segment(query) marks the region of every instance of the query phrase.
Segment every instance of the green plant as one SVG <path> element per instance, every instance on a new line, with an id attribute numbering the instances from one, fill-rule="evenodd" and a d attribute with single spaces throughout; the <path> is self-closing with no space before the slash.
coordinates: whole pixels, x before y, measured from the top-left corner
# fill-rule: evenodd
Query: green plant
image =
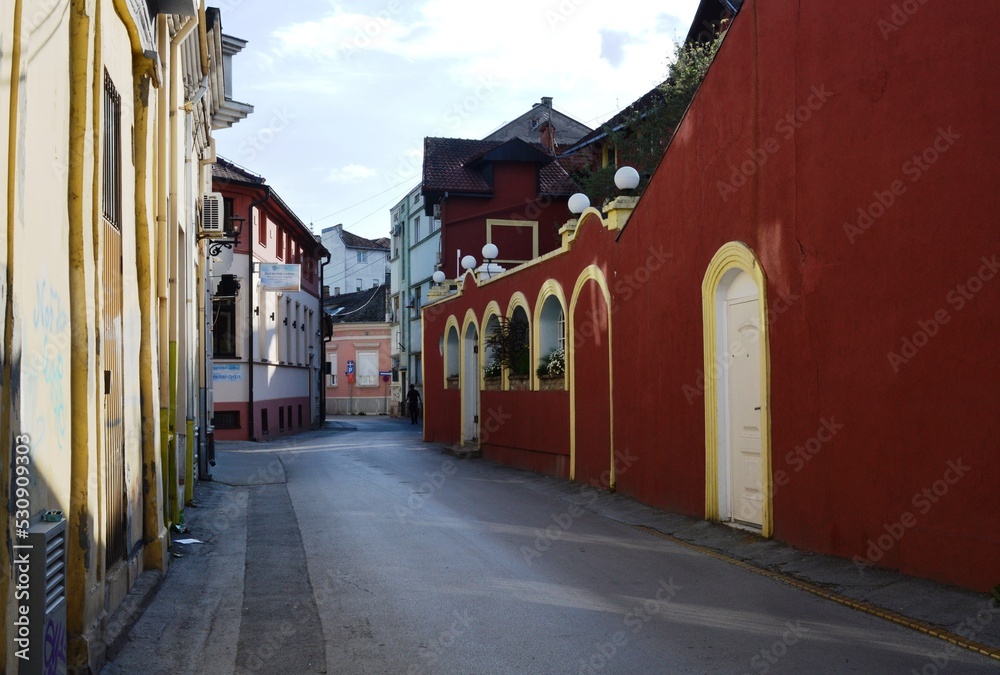
<path id="1" fill-rule="evenodd" d="M 565 350 L 562 348 L 556 348 L 541 358 L 536 373 L 538 377 L 562 377 L 565 373 Z"/>
<path id="2" fill-rule="evenodd" d="M 492 367 L 495 361 L 500 371 L 504 368 L 512 369 L 516 372 L 523 353 L 526 359 L 528 344 L 528 330 L 527 323 L 516 313 L 513 318 L 500 317 L 492 332 L 486 337 L 485 344 L 491 350 L 492 358 L 487 368 Z M 525 375 L 527 371 L 527 362 L 525 361 Z"/>
<path id="3" fill-rule="evenodd" d="M 673 134 L 694 97 L 721 43 L 721 35 L 708 43 L 675 44 L 673 61 L 669 64 L 666 80 L 653 92 L 639 101 L 626 111 L 625 119 L 614 127 L 605 126 L 605 144 L 616 151 L 619 165 L 631 165 L 639 171 L 641 180 L 633 195 L 641 195 Z M 573 177 L 595 205 L 602 205 L 619 194 L 613 179 L 617 167 L 612 162 L 606 167 L 576 172 Z"/>
<path id="4" fill-rule="evenodd" d="M 503 366 L 494 356 L 484 368 L 484 374 L 486 378 L 499 377 L 502 375 Z"/>

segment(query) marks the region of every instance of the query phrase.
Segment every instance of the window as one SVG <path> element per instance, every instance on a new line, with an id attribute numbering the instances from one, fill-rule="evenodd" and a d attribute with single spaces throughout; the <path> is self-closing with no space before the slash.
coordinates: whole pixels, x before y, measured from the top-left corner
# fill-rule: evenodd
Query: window
<path id="1" fill-rule="evenodd" d="M 268 410 L 265 408 L 261 410 L 261 425 L 262 435 L 269 435 L 268 416 Z"/>
<path id="2" fill-rule="evenodd" d="M 368 263 L 368 251 L 357 251 L 357 263 Z"/>
<path id="3" fill-rule="evenodd" d="M 379 279 L 377 278 L 373 278 L 372 283 L 372 288 L 375 288 L 379 286 Z"/>
<path id="4" fill-rule="evenodd" d="M 328 356 L 329 370 L 327 384 L 328 387 L 338 387 L 338 356 L 336 352 L 334 352 Z"/>
<path id="5" fill-rule="evenodd" d="M 416 216 L 412 222 L 412 227 L 413 235 L 412 242 L 414 243 L 418 242 L 421 238 L 421 216 Z"/>
<path id="6" fill-rule="evenodd" d="M 565 323 L 565 315 L 560 308 L 557 324 L 558 333 L 557 338 L 557 345 L 559 349 L 565 349 L 566 328 Z"/>
<path id="7" fill-rule="evenodd" d="M 340 288 L 339 286 L 335 286 L 333 291 L 333 295 L 335 296 L 339 296 L 341 292 Z"/>
<path id="8" fill-rule="evenodd" d="M 378 351 L 357 351 L 357 383 L 359 387 L 373 387 L 378 386 Z"/>
<path id="9" fill-rule="evenodd" d="M 234 298 L 216 298 L 213 303 L 214 314 L 212 331 L 213 335 L 213 357 L 218 358 L 237 358 L 236 345 L 237 332 L 236 327 L 236 306 Z"/>
<path id="10" fill-rule="evenodd" d="M 283 406 L 279 406 L 279 431 L 285 431 L 285 409 Z"/>
<path id="11" fill-rule="evenodd" d="M 240 429 L 240 411 L 216 411 L 214 414 L 213 423 L 216 429 Z"/>
<path id="12" fill-rule="evenodd" d="M 363 282 L 362 278 L 357 278 L 356 281 L 356 291 L 361 291 L 363 288 Z"/>
<path id="13" fill-rule="evenodd" d="M 284 260 L 285 242 L 285 233 L 279 226 L 276 230 L 276 257 L 281 260 Z"/>
<path id="14" fill-rule="evenodd" d="M 422 359 L 421 355 L 417 354 L 414 358 L 414 371 L 412 375 L 412 379 L 415 385 L 422 385 Z"/>
<path id="15" fill-rule="evenodd" d="M 441 226 L 441 220 L 438 216 L 431 219 L 431 232 L 435 232 L 439 230 Z"/>
<path id="16" fill-rule="evenodd" d="M 298 427 L 301 429 L 303 426 L 303 409 L 301 404 L 298 404 L 297 410 L 298 414 Z"/>
<path id="17" fill-rule="evenodd" d="M 109 74 L 105 69 L 104 113 L 103 126 L 103 216 L 116 228 L 121 229 L 122 217 L 122 184 L 121 131 L 121 99 Z"/>
<path id="18" fill-rule="evenodd" d="M 266 246 L 268 238 L 267 233 L 268 228 L 267 223 L 267 218 L 261 214 L 255 209 L 253 209 L 253 216 L 258 226 L 258 236 L 260 244 Z"/>
<path id="19" fill-rule="evenodd" d="M 414 305 L 414 316 L 418 318 L 421 314 L 421 293 L 422 289 L 419 285 L 413 289 Z"/>

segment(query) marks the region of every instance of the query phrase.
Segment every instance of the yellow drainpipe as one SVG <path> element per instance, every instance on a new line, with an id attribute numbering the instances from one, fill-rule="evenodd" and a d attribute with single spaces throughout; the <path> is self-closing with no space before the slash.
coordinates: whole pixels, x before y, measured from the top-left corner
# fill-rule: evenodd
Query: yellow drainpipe
<path id="1" fill-rule="evenodd" d="M 167 445 L 168 461 L 164 468 L 168 470 L 169 515 L 172 522 L 180 521 L 180 505 L 178 499 L 178 474 L 176 441 L 178 324 L 178 313 L 180 309 L 177 284 L 179 252 L 179 235 L 177 231 L 178 211 L 178 194 L 179 150 L 184 138 L 177 128 L 178 90 L 181 66 L 180 45 L 197 26 L 197 20 L 189 17 L 170 40 L 167 114 L 169 165 L 168 169 L 169 191 L 165 228 L 169 250 L 168 275 L 168 349 L 169 353 L 168 372 L 168 392 L 167 421 L 168 441 Z"/>
<path id="2" fill-rule="evenodd" d="M 7 292 L 5 306 L 5 323 L 3 331 L 3 382 L 11 382 L 11 363 L 13 359 L 13 292 L 15 259 L 14 254 L 15 239 L 14 235 L 16 183 L 17 171 L 16 159 L 18 150 L 17 123 L 20 92 L 22 0 L 14 0 L 12 32 L 10 83 L 9 115 L 7 133 L 8 138 L 7 171 L 7 181 L 5 193 L 7 207 L 6 218 L 7 267 L 5 272 Z M 11 439 L 12 392 L 7 391 L 0 404 L 0 438 Z M 12 622 L 4 620 L 0 648 L 0 666 L 13 668 L 14 664 L 8 663 L 8 634 L 7 627 Z M 7 574 L 0 574 L 0 598 L 9 599 L 9 579 Z M 5 443 L 0 449 L 0 460 L 4 466 L 10 466 L 11 443 Z M 10 532 L 8 509 L 0 509 L 0 525 L 4 532 Z M 0 563 L 5 571 L 11 569 L 10 558 L 5 545 L 0 552 Z M 12 620 L 11 608 L 6 608 L 7 618 Z"/>

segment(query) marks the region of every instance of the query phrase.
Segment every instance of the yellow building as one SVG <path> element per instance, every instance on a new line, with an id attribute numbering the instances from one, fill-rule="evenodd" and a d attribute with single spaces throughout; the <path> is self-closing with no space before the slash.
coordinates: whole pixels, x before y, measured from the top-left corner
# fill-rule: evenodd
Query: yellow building
<path id="1" fill-rule="evenodd" d="M 0 671 L 16 673 L 26 657 L 42 658 L 37 621 L 23 634 L 20 559 L 40 566 L 56 590 L 49 603 L 56 632 L 62 629 L 67 637 L 66 657 L 71 672 L 96 672 L 104 660 L 107 622 L 142 573 L 161 574 L 167 564 L 168 530 L 191 495 L 195 474 L 196 428 L 205 429 L 203 356 L 205 244 L 197 235 L 203 194 L 211 190 L 212 130 L 232 125 L 253 109 L 226 98 L 225 44 L 217 11 L 207 14 L 202 0 L 8 0 L 0 4 L 0 216 L 0 315 L 2 319 L 0 402 L 2 523 L 9 542 L 25 547 L 44 527 L 42 512 L 62 511 L 66 518 L 64 536 L 53 540 L 48 572 L 40 549 L 1 548 L 0 592 L 6 609 L 0 630 Z M 65 592 L 65 626 L 59 626 L 58 594 Z M 50 562 L 62 555 L 66 566 Z"/>

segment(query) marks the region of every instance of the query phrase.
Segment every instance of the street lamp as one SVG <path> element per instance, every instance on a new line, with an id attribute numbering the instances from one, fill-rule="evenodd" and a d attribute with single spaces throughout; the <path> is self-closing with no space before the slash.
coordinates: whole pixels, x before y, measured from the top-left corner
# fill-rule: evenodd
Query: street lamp
<path id="1" fill-rule="evenodd" d="M 242 226 L 246 219 L 236 214 L 232 214 L 226 221 L 226 226 L 223 232 L 225 238 L 219 239 L 209 239 L 209 255 L 213 257 L 217 257 L 223 248 L 232 250 L 238 242 L 242 230 Z"/>
<path id="2" fill-rule="evenodd" d="M 635 189 L 638 185 L 640 181 L 640 176 L 638 172 L 635 168 L 628 166 L 623 166 L 615 172 L 614 180 L 617 187 L 623 191 L 630 191 Z"/>
<path id="3" fill-rule="evenodd" d="M 441 270 L 437 270 L 433 273 L 432 278 L 435 283 L 439 285 L 443 284 L 446 279 L 445 273 Z"/>

